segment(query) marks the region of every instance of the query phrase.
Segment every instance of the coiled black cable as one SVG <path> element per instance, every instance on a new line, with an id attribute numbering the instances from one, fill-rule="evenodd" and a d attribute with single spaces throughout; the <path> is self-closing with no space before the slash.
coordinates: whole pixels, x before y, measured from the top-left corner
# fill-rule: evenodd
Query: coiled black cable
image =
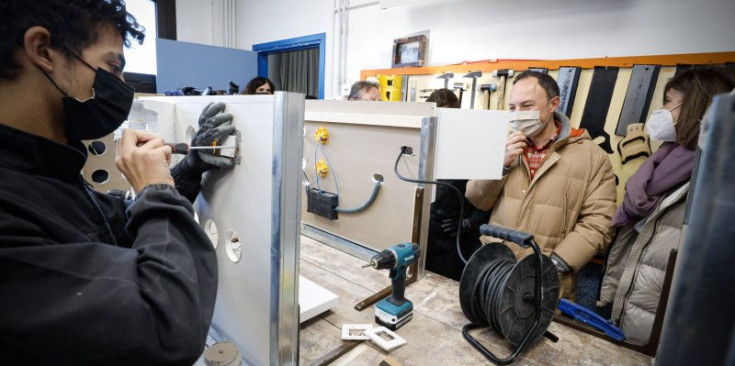
<path id="1" fill-rule="evenodd" d="M 398 171 L 398 165 L 403 155 L 411 155 L 410 147 L 406 146 L 402 146 L 394 166 L 394 171 L 397 177 L 402 180 L 408 182 L 422 184 L 427 184 L 440 185 L 449 187 L 456 192 L 460 203 L 460 212 L 458 220 L 457 219 L 456 246 L 457 252 L 461 260 L 465 264 L 467 264 L 467 260 L 462 254 L 460 242 L 462 220 L 464 216 L 464 196 L 459 189 L 450 184 L 444 182 L 413 179 L 401 175 Z"/>
<path id="2" fill-rule="evenodd" d="M 497 259 L 487 264 L 479 276 L 475 284 L 474 295 L 474 301 L 472 301 L 470 311 L 474 319 L 478 320 L 482 323 L 489 324 L 499 335 L 507 336 L 502 330 L 500 323 L 501 312 L 499 311 L 502 298 L 502 291 L 505 281 L 512 270 L 516 262 L 508 259 Z"/>
<path id="3" fill-rule="evenodd" d="M 512 258 L 497 257 L 483 265 L 475 277 L 461 280 L 474 280 L 466 314 L 471 322 L 463 327 L 462 332 L 465 339 L 488 359 L 498 365 L 507 365 L 513 362 L 538 333 L 542 329 L 552 340 L 556 337 L 545 331 L 549 324 L 541 325 L 542 303 L 542 290 L 543 256 L 538 245 L 533 239 L 532 235 L 503 228 L 483 225 L 480 230 L 483 235 L 488 235 L 512 241 L 524 247 L 530 246 L 534 252 L 532 257 L 527 257 L 519 264 Z M 508 296 L 507 291 L 512 291 L 511 295 L 517 291 L 512 288 L 505 288 L 514 271 L 529 260 L 534 262 L 534 284 L 533 295 L 526 298 L 524 294 L 523 301 L 534 303 L 533 322 L 523 335 L 519 342 L 517 338 L 515 342 L 511 341 L 512 326 L 504 332 L 501 324 L 504 324 L 502 317 L 505 311 L 514 311 L 513 308 L 503 308 L 503 298 Z M 489 326 L 498 334 L 512 342 L 517 344 L 511 355 L 505 358 L 499 358 L 487 349 L 469 334 L 469 330 Z M 491 245 L 503 245 L 501 244 L 487 244 Z"/>

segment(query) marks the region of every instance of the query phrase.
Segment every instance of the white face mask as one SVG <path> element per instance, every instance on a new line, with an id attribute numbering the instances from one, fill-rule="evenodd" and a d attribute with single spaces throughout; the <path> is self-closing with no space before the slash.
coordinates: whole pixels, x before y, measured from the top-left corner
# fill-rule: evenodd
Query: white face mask
<path id="1" fill-rule="evenodd" d="M 520 131 L 528 137 L 531 137 L 541 132 L 545 126 L 547 124 L 540 121 L 540 112 L 536 110 L 531 110 L 527 111 L 515 111 L 510 113 L 510 123 L 512 131 Z"/>
<path id="2" fill-rule="evenodd" d="M 676 135 L 675 124 L 672 116 L 671 111 L 679 107 L 681 103 L 670 109 L 661 109 L 653 111 L 651 115 L 645 123 L 645 130 L 652 139 L 663 141 L 676 141 Z"/>

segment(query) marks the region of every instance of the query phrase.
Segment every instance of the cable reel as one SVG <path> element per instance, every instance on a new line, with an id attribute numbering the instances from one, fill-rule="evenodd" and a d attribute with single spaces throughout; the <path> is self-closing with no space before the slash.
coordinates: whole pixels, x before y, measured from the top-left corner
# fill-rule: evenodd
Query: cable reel
<path id="1" fill-rule="evenodd" d="M 463 313 L 471 322 L 463 327 L 463 337 L 487 358 L 496 364 L 505 365 L 512 363 L 529 344 L 544 335 L 555 342 L 559 339 L 547 331 L 556 310 L 559 296 L 559 279 L 555 266 L 549 257 L 542 255 L 540 250 L 532 235 L 496 226 L 482 225 L 480 229 L 481 234 L 508 240 L 524 247 L 533 247 L 534 253 L 518 261 L 510 248 L 503 244 L 487 244 L 478 249 L 469 260 L 463 272 L 460 283 L 460 303 Z M 488 326 L 516 347 L 509 357 L 500 359 L 485 348 L 469 334 L 469 330 Z"/>

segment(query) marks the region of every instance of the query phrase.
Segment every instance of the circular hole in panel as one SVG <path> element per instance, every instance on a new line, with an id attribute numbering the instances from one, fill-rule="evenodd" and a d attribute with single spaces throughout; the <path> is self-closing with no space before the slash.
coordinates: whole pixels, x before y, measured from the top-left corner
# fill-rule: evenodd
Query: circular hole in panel
<path id="1" fill-rule="evenodd" d="M 185 141 L 187 142 L 191 142 L 196 132 L 195 128 L 193 126 L 189 126 L 186 130 L 185 135 Z"/>
<path id="2" fill-rule="evenodd" d="M 95 140 L 88 144 L 88 150 L 92 155 L 99 156 L 103 155 L 107 150 L 107 146 L 106 145 L 103 141 Z"/>
<path id="3" fill-rule="evenodd" d="M 236 263 L 240 261 L 242 253 L 242 248 L 239 236 L 234 230 L 227 230 L 225 237 L 225 241 L 226 253 L 228 257 L 232 262 Z"/>
<path id="4" fill-rule="evenodd" d="M 108 182 L 110 177 L 108 172 L 107 171 L 102 169 L 97 169 L 99 170 L 94 171 L 91 176 L 92 181 L 98 184 L 104 184 Z"/>
<path id="5" fill-rule="evenodd" d="M 218 243 L 219 235 L 217 226 L 215 222 L 210 219 L 209 219 L 205 222 L 204 229 L 205 233 L 207 234 L 215 249 L 216 247 L 217 249 Z"/>

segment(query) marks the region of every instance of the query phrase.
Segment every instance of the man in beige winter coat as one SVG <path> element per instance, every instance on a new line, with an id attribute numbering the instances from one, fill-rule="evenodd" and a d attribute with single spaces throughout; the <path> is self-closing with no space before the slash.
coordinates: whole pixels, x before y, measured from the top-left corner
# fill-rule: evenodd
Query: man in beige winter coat
<path id="1" fill-rule="evenodd" d="M 518 75 L 514 81 L 509 100 L 512 132 L 506 140 L 504 176 L 499 180 L 470 180 L 467 185 L 466 197 L 475 206 L 484 210 L 494 209 L 489 224 L 526 232 L 533 234 L 545 255 L 550 255 L 560 275 L 560 296 L 573 301 L 576 294 L 576 273 L 597 253 L 605 249 L 611 238 L 610 222 L 615 209 L 615 183 L 611 164 L 605 152 L 593 142 L 586 131 L 572 128 L 565 114 L 555 112 L 560 103 L 558 84 L 549 75 L 528 70 Z M 519 259 L 531 253 L 531 249 L 523 249 L 512 243 L 506 243 Z M 503 242 L 499 238 L 482 236 L 482 243 Z"/>

